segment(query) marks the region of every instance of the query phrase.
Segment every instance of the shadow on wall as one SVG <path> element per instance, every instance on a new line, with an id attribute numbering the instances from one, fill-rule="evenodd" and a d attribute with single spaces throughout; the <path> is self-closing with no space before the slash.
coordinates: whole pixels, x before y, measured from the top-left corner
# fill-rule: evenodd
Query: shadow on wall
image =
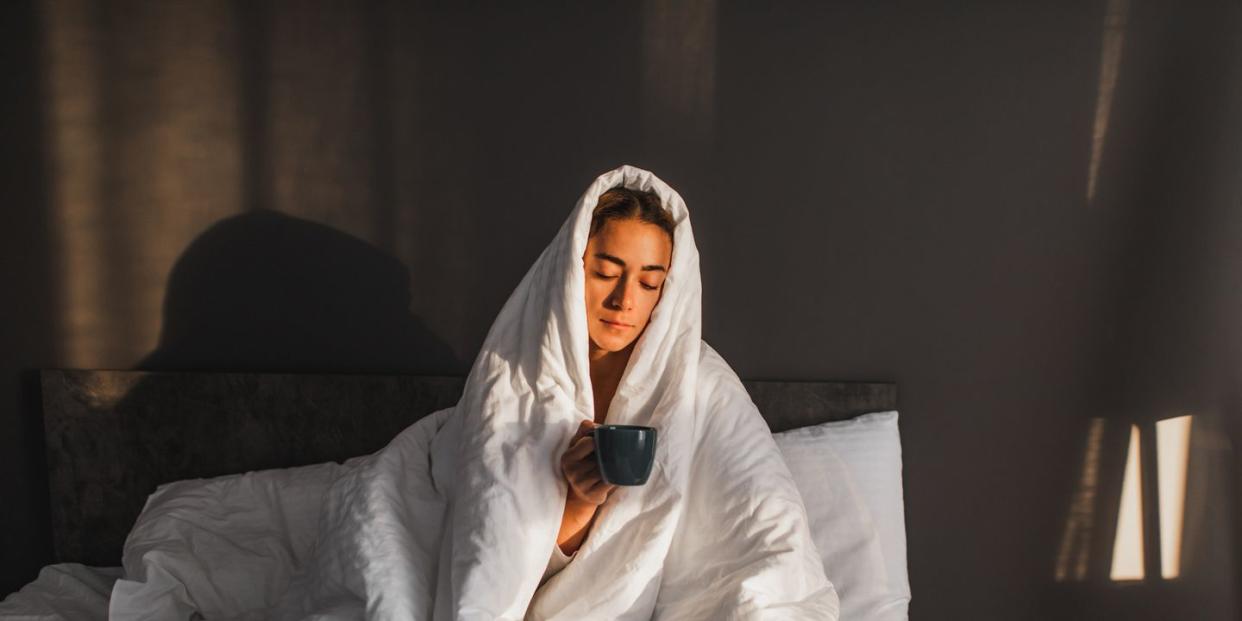
<path id="1" fill-rule="evenodd" d="M 409 272 L 400 262 L 367 243 L 332 228 L 267 210 L 256 210 L 217 222 L 192 242 L 173 267 L 166 292 L 159 345 L 135 367 L 145 371 L 281 372 L 433 375 L 458 367 L 455 352 L 411 314 Z M 175 385 L 175 390 L 147 375 L 125 390 L 114 409 L 135 422 L 152 415 L 182 417 L 176 425 L 124 424 L 114 437 L 122 441 L 90 449 L 140 457 L 153 471 L 114 471 L 106 475 L 114 483 L 106 496 L 83 497 L 75 511 L 63 512 L 60 530 L 93 533 L 89 545 L 56 550 L 56 561 L 119 566 L 126 536 L 156 485 L 173 481 L 344 460 L 376 451 L 402 430 L 430 412 L 427 399 L 394 400 L 390 383 L 324 378 L 308 391 L 266 390 L 279 384 L 262 384 L 246 377 L 204 377 Z M 109 522 L 90 521 L 123 511 L 125 529 Z M 239 403 L 228 400 L 229 394 L 247 394 Z M 219 388 L 221 381 L 232 383 L 223 396 Z M 102 464 L 123 462 L 96 457 Z M 395 401 L 400 412 L 387 411 Z"/>
<path id="2" fill-rule="evenodd" d="M 327 226 L 261 209 L 219 221 L 193 241 L 173 266 L 166 292 L 159 345 L 135 367 L 139 370 L 185 370 L 436 373 L 460 367 L 456 353 L 410 312 L 411 292 L 408 271 L 399 261 L 367 243 Z"/>

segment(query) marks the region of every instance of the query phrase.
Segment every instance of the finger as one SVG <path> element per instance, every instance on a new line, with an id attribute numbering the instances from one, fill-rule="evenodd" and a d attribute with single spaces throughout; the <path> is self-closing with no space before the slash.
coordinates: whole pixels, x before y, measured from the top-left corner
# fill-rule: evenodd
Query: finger
<path id="1" fill-rule="evenodd" d="M 608 498 L 608 492 L 605 487 L 598 486 L 591 490 L 590 490 L 584 495 L 587 501 L 595 505 L 599 505 L 605 502 Z"/>
<path id="2" fill-rule="evenodd" d="M 601 477 L 585 491 L 589 495 L 606 499 L 611 492 L 615 489 L 616 485 L 605 482 Z"/>
<path id="3" fill-rule="evenodd" d="M 594 459 L 588 459 L 574 463 L 569 466 L 569 470 L 578 481 L 588 481 L 592 483 L 601 479 L 601 474 L 597 464 Z"/>
<path id="4" fill-rule="evenodd" d="M 575 481 L 584 481 L 588 480 L 593 481 L 601 477 L 597 466 L 593 461 L 587 460 L 568 463 L 563 469 L 567 479 L 571 479 Z"/>
<path id="5" fill-rule="evenodd" d="M 587 493 L 599 483 L 600 478 L 593 473 L 589 472 L 577 473 L 571 483 L 574 486 L 583 494 Z"/>
<path id="6" fill-rule="evenodd" d="M 592 470 L 587 470 L 579 476 L 578 480 L 579 484 L 583 487 L 584 491 L 588 491 L 596 485 L 601 479 L 600 475 L 596 472 Z"/>
<path id="7" fill-rule="evenodd" d="M 585 461 L 584 457 L 581 453 L 581 451 L 576 444 L 565 451 L 561 456 L 559 461 L 563 471 L 566 470 L 578 463 Z"/>
<path id="8" fill-rule="evenodd" d="M 582 420 L 575 432 L 575 437 L 580 437 L 591 434 L 593 429 L 599 425 L 592 420 Z"/>
<path id="9" fill-rule="evenodd" d="M 599 475 L 592 478 L 596 481 L 587 491 L 593 492 L 599 490 L 608 491 L 616 487 L 616 485 L 605 481 Z"/>
<path id="10" fill-rule="evenodd" d="M 587 438 L 593 438 L 592 434 L 589 433 L 585 434 L 575 434 L 569 441 L 566 449 L 567 451 L 572 449 L 578 444 Z"/>
<path id="11" fill-rule="evenodd" d="M 590 490 L 594 487 L 595 482 L 591 481 L 581 481 L 575 484 L 571 484 L 570 488 L 575 496 L 580 500 L 591 502 L 593 504 L 598 504 L 596 497 Z"/>
<path id="12" fill-rule="evenodd" d="M 568 465 L 580 462 L 584 460 L 584 456 L 589 453 L 580 446 L 581 440 L 570 445 L 562 454 L 560 460 L 563 467 L 567 467 Z"/>
<path id="13" fill-rule="evenodd" d="M 575 462 L 583 460 L 594 451 L 595 447 L 593 438 L 589 436 L 580 439 L 571 446 L 566 453 L 566 458 Z"/>
<path id="14" fill-rule="evenodd" d="M 593 474 L 590 469 L 578 463 L 574 463 L 565 469 L 566 479 L 568 481 L 575 484 L 579 484 L 587 480 Z"/>

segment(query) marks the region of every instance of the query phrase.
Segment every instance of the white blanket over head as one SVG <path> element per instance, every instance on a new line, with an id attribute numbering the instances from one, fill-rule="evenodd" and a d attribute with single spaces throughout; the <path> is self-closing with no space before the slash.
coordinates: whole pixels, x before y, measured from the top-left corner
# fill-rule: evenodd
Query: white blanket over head
<path id="1" fill-rule="evenodd" d="M 208 617 L 422 619 L 837 619 L 839 601 L 812 541 L 803 503 L 769 430 L 732 368 L 701 339 L 701 287 L 698 256 L 687 209 L 679 195 L 649 171 L 624 165 L 597 178 L 502 308 L 471 370 L 459 404 L 419 421 L 375 454 L 347 462 L 323 493 L 315 545 L 288 553 L 283 576 L 272 578 L 271 555 L 240 539 L 211 557 L 257 555 L 265 559 L 266 574 L 248 581 L 269 586 L 263 592 L 226 591 L 200 554 L 170 554 L 159 527 L 135 528 L 125 549 L 126 580 L 119 581 L 111 602 L 114 618 L 150 618 L 151 609 L 175 600 L 176 610 L 196 609 Z M 660 431 L 654 468 L 645 486 L 618 487 L 603 506 L 574 560 L 541 587 L 539 583 L 558 532 L 568 490 L 558 460 L 581 421 L 595 418 L 589 370 L 583 259 L 593 209 L 603 191 L 620 186 L 656 192 L 676 223 L 671 264 L 662 295 L 637 343 L 607 413 L 606 423 L 654 426 Z M 184 519 L 166 535 L 185 537 Z M 247 564 L 234 558 L 228 563 L 233 572 Z"/>

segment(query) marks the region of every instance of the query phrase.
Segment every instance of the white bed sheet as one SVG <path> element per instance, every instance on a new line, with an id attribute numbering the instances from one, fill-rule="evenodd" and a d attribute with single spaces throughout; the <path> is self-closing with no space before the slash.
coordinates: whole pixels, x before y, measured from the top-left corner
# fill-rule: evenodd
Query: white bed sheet
<path id="1" fill-rule="evenodd" d="M 95 567 L 74 563 L 61 563 L 43 567 L 36 579 L 0 602 L 0 618 L 9 621 L 102 621 L 107 619 L 110 594 L 114 583 L 122 576 L 122 567 Z"/>
<path id="2" fill-rule="evenodd" d="M 900 444 L 896 428 L 896 411 L 865 415 L 852 420 L 797 429 L 774 435 L 807 503 L 813 535 L 834 585 L 840 586 L 843 618 L 906 619 L 905 605 L 910 596 L 905 570 L 905 544 L 901 505 L 900 454 Z M 0 619 L 16 621 L 49 621 L 58 619 L 107 620 L 110 591 L 123 570 L 119 567 L 90 567 L 72 562 L 46 566 L 36 580 L 0 603 Z M 328 475 L 342 467 L 339 463 L 328 463 L 295 468 L 253 472 L 214 479 L 198 479 L 166 484 L 153 496 L 174 493 L 192 506 L 217 501 L 227 488 L 235 494 L 246 488 L 248 503 L 260 504 L 282 503 L 281 509 L 270 514 L 290 516 L 317 504 Z M 889 562 L 895 561 L 888 590 L 901 594 L 901 606 L 859 614 L 873 594 L 859 593 L 847 574 L 865 573 L 858 568 L 868 565 L 870 550 L 849 542 L 866 538 L 862 531 L 877 527 Z M 841 496 L 824 488 L 834 486 L 857 487 L 869 509 L 854 515 L 839 504 L 823 508 L 824 495 Z M 281 530 L 286 534 L 303 531 L 296 540 L 314 536 L 310 524 L 291 530 L 286 523 Z M 301 541 L 289 541 L 293 549 L 306 545 Z M 831 540 L 845 545 L 830 545 Z"/>

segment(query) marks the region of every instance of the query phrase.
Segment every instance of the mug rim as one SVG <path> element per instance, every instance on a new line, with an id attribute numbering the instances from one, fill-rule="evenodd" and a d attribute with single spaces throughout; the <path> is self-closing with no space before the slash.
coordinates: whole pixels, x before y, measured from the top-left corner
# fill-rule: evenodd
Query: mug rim
<path id="1" fill-rule="evenodd" d="M 593 431 L 600 429 L 610 429 L 627 430 L 631 429 L 636 430 L 648 430 L 655 431 L 656 427 L 637 425 L 613 424 L 606 424 L 602 425 L 598 425 L 591 430 Z"/>

